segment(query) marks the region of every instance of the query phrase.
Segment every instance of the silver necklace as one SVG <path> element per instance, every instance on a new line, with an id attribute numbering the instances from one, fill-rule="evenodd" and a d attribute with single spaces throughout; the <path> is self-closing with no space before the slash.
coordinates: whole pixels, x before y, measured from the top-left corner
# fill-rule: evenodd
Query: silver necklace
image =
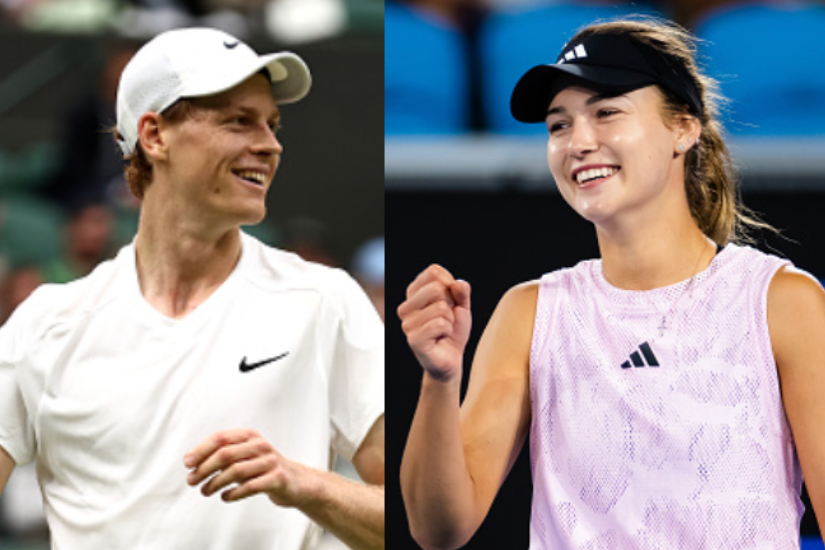
<path id="1" fill-rule="evenodd" d="M 688 291 L 692 300 L 693 284 L 698 272 L 698 268 L 707 246 L 703 246 L 692 271 L 692 274 L 685 288 L 680 292 L 676 299 L 667 310 L 663 312 L 654 301 L 650 297 L 648 293 L 645 293 L 646 298 L 661 316 L 661 320 L 658 326 L 659 334 L 659 338 L 663 337 L 668 328 L 668 319 L 670 315 L 675 309 L 685 295 Z"/>

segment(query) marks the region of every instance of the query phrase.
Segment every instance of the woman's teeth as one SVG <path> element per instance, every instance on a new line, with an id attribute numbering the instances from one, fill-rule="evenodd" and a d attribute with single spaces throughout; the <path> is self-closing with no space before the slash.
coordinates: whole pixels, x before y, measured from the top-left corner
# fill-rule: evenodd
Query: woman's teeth
<path id="1" fill-rule="evenodd" d="M 611 176 L 617 172 L 618 172 L 618 168 L 612 167 L 602 167 L 581 171 L 575 175 L 577 183 L 582 184 L 597 178 L 605 178 Z"/>

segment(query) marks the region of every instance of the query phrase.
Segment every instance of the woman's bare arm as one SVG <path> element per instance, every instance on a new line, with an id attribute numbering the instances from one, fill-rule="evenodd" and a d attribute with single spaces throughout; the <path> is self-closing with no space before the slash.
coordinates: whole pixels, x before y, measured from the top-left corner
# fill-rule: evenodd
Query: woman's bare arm
<path id="1" fill-rule="evenodd" d="M 806 274 L 786 267 L 774 277 L 769 291 L 768 302 L 768 318 L 772 344 L 780 378 L 783 402 L 812 504 L 818 518 L 821 532 L 825 533 L 825 292 L 819 283 Z"/>
<path id="2" fill-rule="evenodd" d="M 483 521 L 502 482 L 522 446 L 529 424 L 529 353 L 537 290 L 536 284 L 516 287 L 504 296 L 485 330 L 475 356 L 467 395 L 463 407 L 459 404 L 462 357 L 469 333 L 469 284 L 454 279 L 443 267 L 431 266 L 410 287 L 407 301 L 398 309 L 408 341 L 425 370 L 419 402 L 410 432 L 401 468 L 401 483 L 412 534 L 419 544 L 426 549 L 451 549 L 464 545 Z"/>

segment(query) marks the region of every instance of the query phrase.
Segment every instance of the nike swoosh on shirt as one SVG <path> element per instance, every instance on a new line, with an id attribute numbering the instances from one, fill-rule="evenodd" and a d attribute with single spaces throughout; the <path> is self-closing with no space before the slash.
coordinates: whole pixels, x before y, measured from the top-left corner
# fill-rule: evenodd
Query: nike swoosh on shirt
<path id="1" fill-rule="evenodd" d="M 279 355 L 271 358 L 256 362 L 252 363 L 247 363 L 247 359 L 245 356 L 242 360 L 239 366 L 240 372 L 248 372 L 264 366 L 284 358 L 289 355 L 289 351 Z"/>

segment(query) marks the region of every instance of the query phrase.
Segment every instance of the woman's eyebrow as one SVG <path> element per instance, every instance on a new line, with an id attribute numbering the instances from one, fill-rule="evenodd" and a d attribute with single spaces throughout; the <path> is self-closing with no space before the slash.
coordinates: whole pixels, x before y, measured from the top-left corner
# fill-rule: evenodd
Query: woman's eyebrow
<path id="1" fill-rule="evenodd" d="M 623 94 L 616 94 L 604 93 L 602 94 L 595 94 L 587 99 L 585 103 L 588 106 L 603 100 L 613 98 Z M 566 109 L 562 106 L 558 106 L 553 108 L 549 109 L 546 116 L 549 116 L 553 114 L 558 114 L 566 112 Z"/>

